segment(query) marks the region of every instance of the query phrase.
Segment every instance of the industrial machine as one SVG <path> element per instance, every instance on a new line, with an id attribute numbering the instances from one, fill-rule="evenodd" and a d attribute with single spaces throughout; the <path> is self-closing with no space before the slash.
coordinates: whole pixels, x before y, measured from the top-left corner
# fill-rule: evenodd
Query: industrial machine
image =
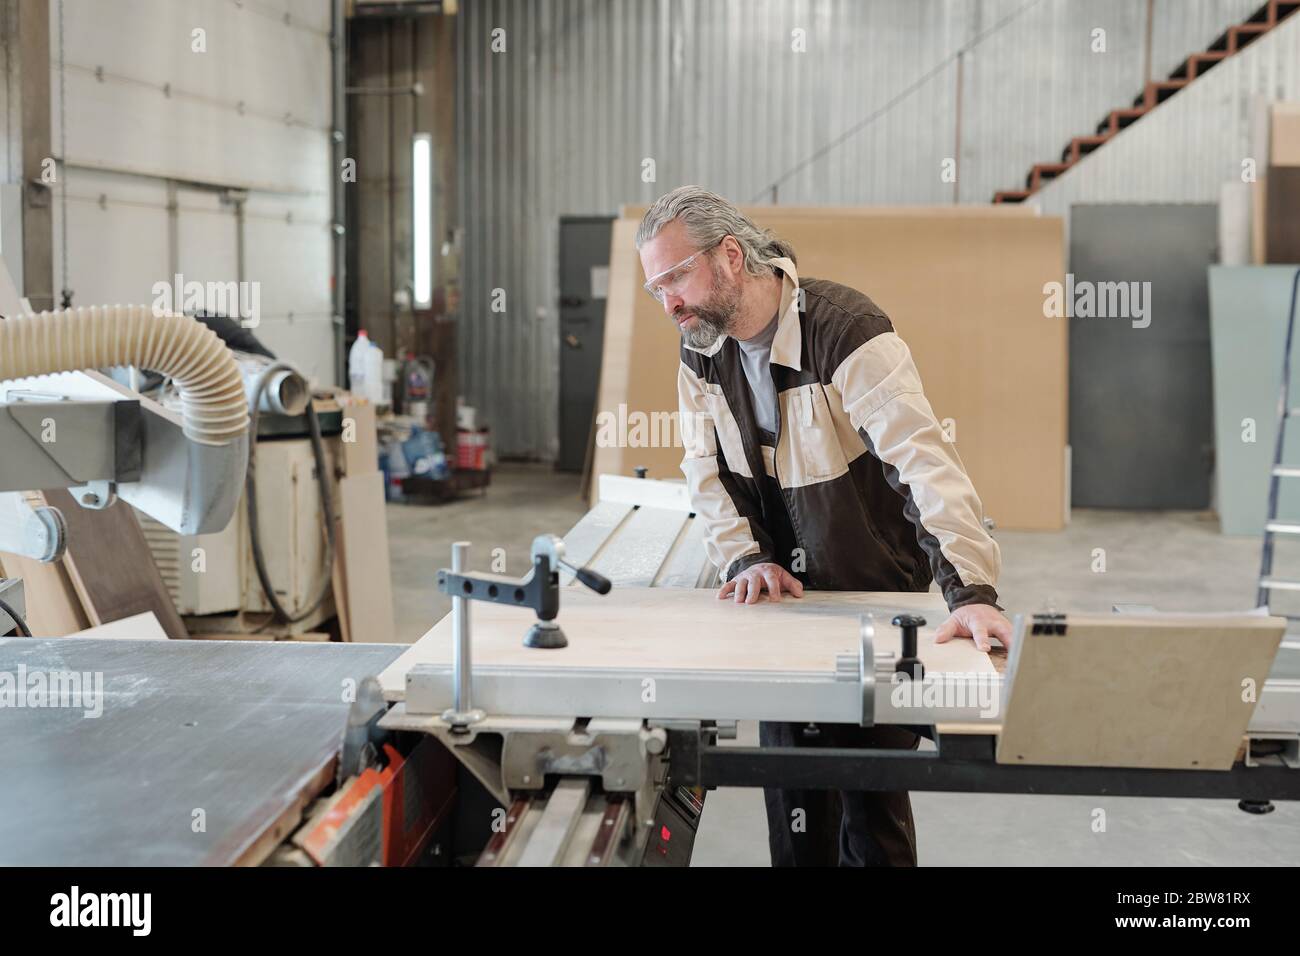
<path id="1" fill-rule="evenodd" d="M 1253 812 L 1300 796 L 1300 672 L 1275 620 L 1261 615 L 1163 617 L 1133 608 L 1108 616 L 1052 614 L 1016 618 L 1017 651 L 998 668 L 964 669 L 981 656 L 968 645 L 955 660 L 936 657 L 930 634 L 943 609 L 937 595 L 806 595 L 798 617 L 803 658 L 772 657 L 763 665 L 739 652 L 733 666 L 698 666 L 709 648 L 681 639 L 670 657 L 665 637 L 719 605 L 683 485 L 607 476 L 597 505 L 562 538 L 535 541 L 532 574 L 518 581 L 449 567 L 430 580 L 458 597 L 460 607 L 411 648 L 387 645 L 0 639 L 0 671 L 64 668 L 103 673 L 109 705 L 95 722 L 67 709 L 6 712 L 0 760 L 24 770 L 0 781 L 0 862 L 104 862 L 348 864 L 469 861 L 484 865 L 679 865 L 687 862 L 711 787 L 780 785 L 794 779 L 807 787 L 1234 799 Z M 860 724 L 899 724 L 922 729 L 934 743 L 918 751 L 738 746 L 737 722 L 761 719 Z M 1233 655 L 1223 642 L 1187 659 L 1212 682 L 1261 665 L 1252 700 L 1224 709 L 1196 689 L 1191 674 L 1176 676 L 1181 693 L 1153 693 L 1141 642 L 1218 640 L 1217 632 L 1250 651 L 1218 672 L 1206 662 Z M 1095 683 L 1070 664 L 1077 692 L 1043 681 L 1040 669 L 1081 644 L 1122 648 L 1121 669 L 1097 663 Z M 1069 753 L 1081 740 L 1060 732 L 1060 717 L 1104 741 L 1107 725 L 1145 726 L 1146 752 Z M 745 626 L 711 632 L 723 649 L 772 646 L 770 626 L 750 617 Z M 1113 683 L 1116 695 L 1150 711 L 1088 713 L 1069 693 L 1104 692 Z M 159 831 L 158 820 L 191 813 L 208 807 L 206 833 Z M 149 748 L 122 749 L 161 713 L 174 714 L 175 733 L 149 736 Z M 1055 731 L 1047 741 L 1007 736 L 1039 724 Z M 566 646 L 553 634 L 539 641 L 535 627 L 558 623 Z M 630 619 L 636 628 L 593 627 L 593 622 Z"/>
<path id="2" fill-rule="evenodd" d="M 799 785 L 811 788 L 1230 798 L 1252 813 L 1300 796 L 1300 647 L 1283 639 L 1284 621 L 1261 614 L 1167 616 L 1131 607 L 1109 616 L 1052 613 L 1016 616 L 1012 654 L 1000 662 L 963 641 L 935 646 L 932 631 L 944 610 L 937 594 L 809 594 L 786 608 L 756 608 L 741 619 L 714 598 L 702 532 L 682 483 L 602 476 L 599 503 L 562 539 L 543 534 L 534 541 L 530 574 L 518 579 L 469 572 L 467 542 L 430 581 L 453 598 L 453 612 L 413 646 L 0 637 L 0 671 L 17 693 L 1 714 L 0 864 L 205 864 L 400 865 L 468 859 L 482 865 L 680 865 L 688 862 L 709 787 Z M 98 507 L 117 495 L 179 534 L 219 533 L 233 517 L 247 454 L 245 385 L 225 346 L 214 347 L 191 320 L 119 309 L 33 317 L 0 300 L 0 351 L 0 491 L 71 487 L 81 506 Z M 738 746 L 738 723 L 767 720 L 914 728 L 933 743 L 922 750 Z M 0 548 L 49 561 L 63 547 L 60 517 L 0 494 Z M 162 368 L 182 386 L 181 413 L 151 402 L 92 369 L 116 365 Z M 19 584 L 0 580 L 0 635 L 23 614 Z"/>

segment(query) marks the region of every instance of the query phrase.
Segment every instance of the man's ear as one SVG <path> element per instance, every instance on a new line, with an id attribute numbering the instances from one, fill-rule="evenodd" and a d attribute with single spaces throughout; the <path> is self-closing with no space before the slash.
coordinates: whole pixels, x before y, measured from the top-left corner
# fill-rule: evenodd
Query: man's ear
<path id="1" fill-rule="evenodd" d="M 726 256 L 728 267 L 734 277 L 738 277 L 744 270 L 744 253 L 737 240 L 729 235 L 723 239 L 722 248 Z"/>

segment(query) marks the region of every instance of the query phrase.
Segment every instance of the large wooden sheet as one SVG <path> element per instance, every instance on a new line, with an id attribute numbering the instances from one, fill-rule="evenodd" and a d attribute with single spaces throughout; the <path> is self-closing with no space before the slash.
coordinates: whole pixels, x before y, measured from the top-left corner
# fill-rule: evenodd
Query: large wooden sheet
<path id="1" fill-rule="evenodd" d="M 621 587 L 602 597 L 584 589 L 565 589 L 558 619 L 569 640 L 569 647 L 556 650 L 529 649 L 521 641 L 535 617 L 530 611 L 482 602 L 472 602 L 471 623 L 473 664 L 587 668 L 713 669 L 755 671 L 833 671 L 837 655 L 858 653 L 858 615 L 874 607 L 923 613 L 928 624 L 920 633 L 920 657 L 933 672 L 994 672 L 993 663 L 966 638 L 936 646 L 932 633 L 948 614 L 939 594 L 868 592 L 807 592 L 803 598 L 741 606 L 718 599 L 713 589 Z M 379 676 L 386 697 L 396 701 L 404 698 L 406 672 L 418 662 L 449 664 L 453 658 L 452 622 L 450 613 Z M 877 629 L 876 649 L 900 651 L 899 632 L 885 619 Z"/>
<path id="2" fill-rule="evenodd" d="M 1009 674 L 1010 686 L 996 754 L 998 763 L 1020 764 L 1226 770 L 1232 766 L 1285 629 L 1285 619 L 1260 615 L 1070 615 L 1064 633 L 1026 634 L 1013 654 Z"/>
<path id="3" fill-rule="evenodd" d="M 1066 511 L 1067 320 L 1044 318 L 1044 284 L 1064 278 L 1063 227 L 1060 218 L 1010 214 L 981 209 L 827 210 L 761 208 L 747 209 L 759 224 L 772 229 L 795 246 L 801 275 L 834 280 L 861 290 L 883 308 L 911 348 L 937 418 L 954 422 L 957 448 L 990 517 L 1005 529 L 1060 530 Z M 675 327 L 640 287 L 643 278 L 633 243 L 637 221 L 629 218 L 614 223 L 602 373 L 596 412 L 625 417 L 675 411 L 679 337 Z M 680 478 L 681 447 L 662 442 L 653 447 L 596 446 L 593 456 L 591 494 L 600 473 L 631 474 L 635 466 L 646 465 L 652 478 Z"/>

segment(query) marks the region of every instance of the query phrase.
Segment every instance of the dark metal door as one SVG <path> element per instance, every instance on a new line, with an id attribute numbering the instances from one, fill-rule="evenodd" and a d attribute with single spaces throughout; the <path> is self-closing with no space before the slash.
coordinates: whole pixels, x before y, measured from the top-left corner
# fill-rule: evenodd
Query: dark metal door
<path id="1" fill-rule="evenodd" d="M 1072 448 L 1072 504 L 1077 507 L 1199 509 L 1209 507 L 1213 441 L 1213 417 L 1207 267 L 1216 260 L 1217 210 L 1214 205 L 1155 204 L 1147 205 L 1076 205 L 1071 209 L 1069 269 L 1076 289 L 1070 325 L 1069 435 Z M 1094 314 L 1130 295 L 1128 315 L 1078 315 L 1090 293 Z M 1146 316 L 1140 316 L 1132 294 L 1142 294 Z"/>
<path id="2" fill-rule="evenodd" d="M 559 423 L 560 446 L 557 468 L 566 471 L 583 471 L 591 438 L 594 412 L 599 384 L 613 217 L 563 217 L 560 222 L 560 392 Z"/>

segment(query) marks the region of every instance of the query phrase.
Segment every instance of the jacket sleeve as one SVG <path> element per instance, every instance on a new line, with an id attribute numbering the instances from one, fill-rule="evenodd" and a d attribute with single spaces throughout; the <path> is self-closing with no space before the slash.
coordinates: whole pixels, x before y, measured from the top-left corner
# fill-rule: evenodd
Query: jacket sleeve
<path id="1" fill-rule="evenodd" d="M 704 522 L 706 554 L 727 581 L 754 564 L 774 561 L 771 538 L 760 524 L 761 508 L 755 496 L 747 489 L 745 477 L 734 473 L 728 465 L 718 442 L 717 425 L 702 379 L 683 361 L 678 376 L 679 424 L 685 454 L 681 467 L 686 478 L 696 519 Z"/>
<path id="2" fill-rule="evenodd" d="M 952 443 L 947 441 L 922 389 L 920 378 L 906 344 L 893 330 L 872 335 L 857 327 L 848 327 L 835 345 L 833 383 L 843 397 L 845 411 L 869 450 L 883 465 L 887 480 L 904 501 L 904 511 L 930 561 L 933 575 L 951 609 L 974 603 L 997 605 L 996 581 L 1000 570 L 1000 550 L 983 525 L 983 507 Z"/>

